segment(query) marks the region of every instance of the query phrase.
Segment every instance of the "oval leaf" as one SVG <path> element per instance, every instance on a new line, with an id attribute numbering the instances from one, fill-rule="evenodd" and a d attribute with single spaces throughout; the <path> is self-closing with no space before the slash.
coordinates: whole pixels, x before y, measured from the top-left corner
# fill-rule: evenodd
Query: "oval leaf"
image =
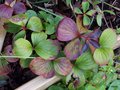
<path id="1" fill-rule="evenodd" d="M 71 72 L 72 68 L 72 65 L 69 59 L 65 58 L 66 57 L 62 57 L 57 59 L 54 61 L 54 68 L 55 70 L 58 74 L 66 76 L 67 75 Z"/>
<path id="2" fill-rule="evenodd" d="M 45 78 L 52 78 L 50 77 L 54 76 L 54 72 L 53 65 L 51 61 L 45 60 L 39 57 L 38 57 L 34 59 L 33 59 L 30 64 L 30 68 L 32 71 L 32 72 L 36 74 L 44 77 Z"/>
<path id="3" fill-rule="evenodd" d="M 82 55 L 78 57 L 75 64 L 78 65 L 76 66 L 80 68 L 79 69 L 87 70 L 94 69 L 92 68 L 96 67 L 96 63 L 94 61 L 92 54 L 91 55 L 90 51 L 83 53 Z"/>
<path id="4" fill-rule="evenodd" d="M 57 55 L 59 50 L 57 46 L 53 44 L 55 43 L 52 42 L 52 40 L 44 40 L 40 41 L 40 42 L 35 48 L 36 53 L 41 57 L 44 59 L 54 59 Z"/>
<path id="5" fill-rule="evenodd" d="M 64 52 L 67 58 L 71 59 L 69 60 L 75 60 L 79 55 L 80 57 L 80 48 L 81 50 L 80 40 L 78 39 L 76 39 L 72 41 L 65 46 Z"/>
<path id="6" fill-rule="evenodd" d="M 42 23 L 40 19 L 41 18 L 39 18 L 35 16 L 33 16 L 33 18 L 32 16 L 28 22 L 27 27 L 27 28 L 31 30 L 36 32 L 40 32 L 43 28 Z"/>
<path id="7" fill-rule="evenodd" d="M 103 66 L 101 65 L 105 65 L 108 64 L 109 60 L 113 57 L 114 53 L 113 55 L 113 50 L 109 48 L 99 48 L 97 49 L 96 49 L 93 56 L 95 61 L 97 64 Z"/>
<path id="8" fill-rule="evenodd" d="M 13 8 L 10 7 L 4 4 L 1 4 L 0 7 L 0 18 L 10 18 L 12 16 L 13 12 Z"/>
<path id="9" fill-rule="evenodd" d="M 38 32 L 40 33 L 34 32 L 33 32 L 31 37 L 33 45 L 35 46 L 39 44 L 41 42 L 39 41 L 46 40 L 47 39 L 47 35 L 43 32 Z"/>
<path id="10" fill-rule="evenodd" d="M 102 47 L 113 48 L 117 40 L 117 38 L 116 33 L 112 30 L 114 29 L 109 28 L 107 29 L 105 29 L 100 37 L 100 38 L 99 42 Z"/>
<path id="11" fill-rule="evenodd" d="M 13 53 L 17 56 L 22 56 L 25 57 L 23 56 L 28 57 L 32 54 L 32 47 L 29 41 L 22 38 L 21 38 L 17 40 L 16 40 L 14 44 L 14 46 Z"/>
<path id="12" fill-rule="evenodd" d="M 57 30 L 57 36 L 58 40 L 63 41 L 69 41 L 77 37 L 78 33 L 77 31 L 77 27 L 75 23 L 71 18 L 66 17 L 62 19 L 59 24 Z"/>

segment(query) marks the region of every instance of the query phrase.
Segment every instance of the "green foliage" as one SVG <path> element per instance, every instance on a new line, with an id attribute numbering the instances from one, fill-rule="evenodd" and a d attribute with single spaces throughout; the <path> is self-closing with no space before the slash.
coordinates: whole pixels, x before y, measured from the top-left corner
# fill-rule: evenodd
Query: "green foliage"
<path id="1" fill-rule="evenodd" d="M 14 44 L 14 48 L 13 51 L 16 56 L 18 56 L 29 57 L 32 53 L 32 47 L 29 41 L 22 38 L 21 38 L 17 40 L 16 40 Z"/>

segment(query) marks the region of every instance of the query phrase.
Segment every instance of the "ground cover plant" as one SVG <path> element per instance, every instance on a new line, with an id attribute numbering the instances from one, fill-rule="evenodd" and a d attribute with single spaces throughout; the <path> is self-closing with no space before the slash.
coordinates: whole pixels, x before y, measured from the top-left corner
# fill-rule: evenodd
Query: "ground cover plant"
<path id="1" fill-rule="evenodd" d="M 118 6 L 114 6 L 115 3 L 120 3 L 116 1 L 112 2 L 109 0 L 101 1 L 103 0 L 60 0 L 62 1 L 56 0 L 34 0 L 36 1 L 28 0 L 8 0 L 4 1 L 1 1 L 0 8 L 0 28 L 6 30 L 7 33 L 3 49 L 0 58 L 0 87 L 4 89 L 5 84 L 9 85 L 6 87 L 13 89 L 19 85 L 11 85 L 12 81 L 10 79 L 12 76 L 14 82 L 18 84 L 15 80 L 16 80 L 20 77 L 24 77 L 20 80 L 23 80 L 27 77 L 33 78 L 34 76 L 39 75 L 47 79 L 51 78 L 55 75 L 61 77 L 62 81 L 48 88 L 48 90 L 58 90 L 56 89 L 63 90 L 119 90 L 119 83 L 120 83 L 118 70 L 120 64 L 114 60 L 119 59 L 119 54 L 115 56 L 113 49 L 117 40 L 117 36 L 120 32 L 119 28 L 120 24 L 118 23 L 120 19 L 118 14 L 120 10 Z M 27 75 L 21 74 L 23 72 L 28 72 Z M 16 71 L 18 75 L 14 74 Z M 23 83 L 22 81 L 19 84 Z M 10 84 L 8 84 L 8 80 Z"/>

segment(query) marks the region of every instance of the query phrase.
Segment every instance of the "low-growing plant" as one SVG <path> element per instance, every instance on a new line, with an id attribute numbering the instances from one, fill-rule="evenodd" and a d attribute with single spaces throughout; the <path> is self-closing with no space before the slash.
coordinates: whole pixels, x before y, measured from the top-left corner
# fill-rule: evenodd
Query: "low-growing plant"
<path id="1" fill-rule="evenodd" d="M 106 90 L 107 87 L 109 89 L 107 90 L 112 90 L 112 89 L 116 82 L 116 88 L 119 84 L 117 80 L 116 66 L 115 68 L 113 58 L 114 54 L 113 49 L 117 39 L 116 38 L 116 34 L 113 28 L 107 28 L 104 30 L 100 30 L 100 28 L 95 28 L 94 30 L 90 30 L 86 27 L 85 26 L 90 24 L 90 19 L 87 15 L 91 16 L 96 13 L 96 10 L 92 10 L 88 11 L 89 10 L 90 2 L 84 0 L 82 3 L 82 7 L 83 13 L 80 8 L 76 7 L 75 6 L 73 12 L 77 13 L 75 19 L 76 21 L 69 17 L 64 16 L 57 17 L 58 15 L 54 16 L 50 13 L 49 12 L 41 11 L 38 13 L 34 12 L 36 11 L 30 10 L 27 11 L 23 14 L 18 14 L 11 17 L 7 20 L 3 26 L 6 31 L 13 34 L 13 36 L 12 45 L 9 45 L 4 48 L 4 52 L 1 54 L 0 59 L 1 63 L 0 64 L 0 71 L 1 69 L 0 75 L 8 74 L 11 71 L 8 67 L 8 62 L 13 63 L 19 61 L 20 64 L 22 68 L 29 68 L 32 72 L 45 78 L 50 78 L 56 75 L 60 76 L 63 81 L 65 81 L 66 85 L 64 88 L 67 86 L 69 90 Z M 72 0 L 66 1 L 67 5 L 71 5 Z M 98 24 L 100 27 L 102 21 L 98 20 Z M 52 86 L 49 90 L 56 88 L 58 88 L 54 86 Z M 57 87 L 59 88 L 63 88 L 64 87 Z M 106 11 L 107 12 L 111 13 L 112 12 Z"/>

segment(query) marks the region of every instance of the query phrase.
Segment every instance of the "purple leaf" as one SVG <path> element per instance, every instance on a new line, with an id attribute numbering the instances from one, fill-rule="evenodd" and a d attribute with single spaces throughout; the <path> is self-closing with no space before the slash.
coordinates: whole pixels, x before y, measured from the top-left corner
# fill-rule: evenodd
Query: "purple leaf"
<path id="1" fill-rule="evenodd" d="M 93 40 L 89 40 L 89 43 L 96 48 L 99 48 L 100 47 L 98 42 L 97 42 Z"/>
<path id="2" fill-rule="evenodd" d="M 12 47 L 13 46 L 9 45 L 4 48 L 4 52 L 6 56 L 13 56 Z M 19 60 L 18 58 L 7 58 L 6 60 L 9 62 L 15 62 Z"/>
<path id="3" fill-rule="evenodd" d="M 88 44 L 85 43 L 82 48 L 80 54 L 84 53 L 88 48 L 89 47 Z"/>
<path id="4" fill-rule="evenodd" d="M 8 74 L 11 70 L 8 66 L 2 66 L 4 67 L 0 67 L 0 74 L 1 76 L 4 75 Z"/>
<path id="5" fill-rule="evenodd" d="M 4 4 L 1 4 L 0 7 L 0 18 L 10 18 L 12 16 L 13 12 L 13 8 L 11 8 L 11 7 Z"/>
<path id="6" fill-rule="evenodd" d="M 67 58 L 71 59 L 69 60 L 73 60 L 77 59 L 78 56 L 80 56 L 80 51 L 82 46 L 80 45 L 80 41 L 77 37 L 77 39 L 75 39 L 68 43 L 65 47 L 64 52 Z"/>
<path id="7" fill-rule="evenodd" d="M 98 39 L 101 34 L 101 31 L 97 29 L 91 33 L 90 34 L 90 38 L 94 39 L 94 40 Z"/>
<path id="8" fill-rule="evenodd" d="M 58 40 L 63 41 L 69 41 L 77 37 L 78 35 L 77 27 L 75 23 L 71 18 L 66 17 L 62 19 L 59 24 L 57 30 L 57 36 Z"/>
<path id="9" fill-rule="evenodd" d="M 5 4 L 8 5 L 9 5 L 15 0 L 5 0 Z"/>
<path id="10" fill-rule="evenodd" d="M 54 72 L 53 65 L 51 61 L 42 59 L 43 58 L 38 57 L 34 59 L 33 59 L 30 64 L 30 68 L 32 71 L 32 72 L 36 74 L 44 77 L 45 78 L 49 78 L 53 77 L 55 73 Z"/>
<path id="11" fill-rule="evenodd" d="M 65 58 L 66 57 L 62 57 L 57 59 L 54 61 L 54 68 L 55 70 L 58 74 L 66 76 L 67 75 L 71 72 L 72 68 L 72 65 L 69 59 Z"/>
<path id="12" fill-rule="evenodd" d="M 16 3 L 13 8 L 14 8 L 14 13 L 16 14 L 20 14 L 26 12 L 26 8 L 24 4 L 25 3 L 20 2 L 16 2 Z"/>

